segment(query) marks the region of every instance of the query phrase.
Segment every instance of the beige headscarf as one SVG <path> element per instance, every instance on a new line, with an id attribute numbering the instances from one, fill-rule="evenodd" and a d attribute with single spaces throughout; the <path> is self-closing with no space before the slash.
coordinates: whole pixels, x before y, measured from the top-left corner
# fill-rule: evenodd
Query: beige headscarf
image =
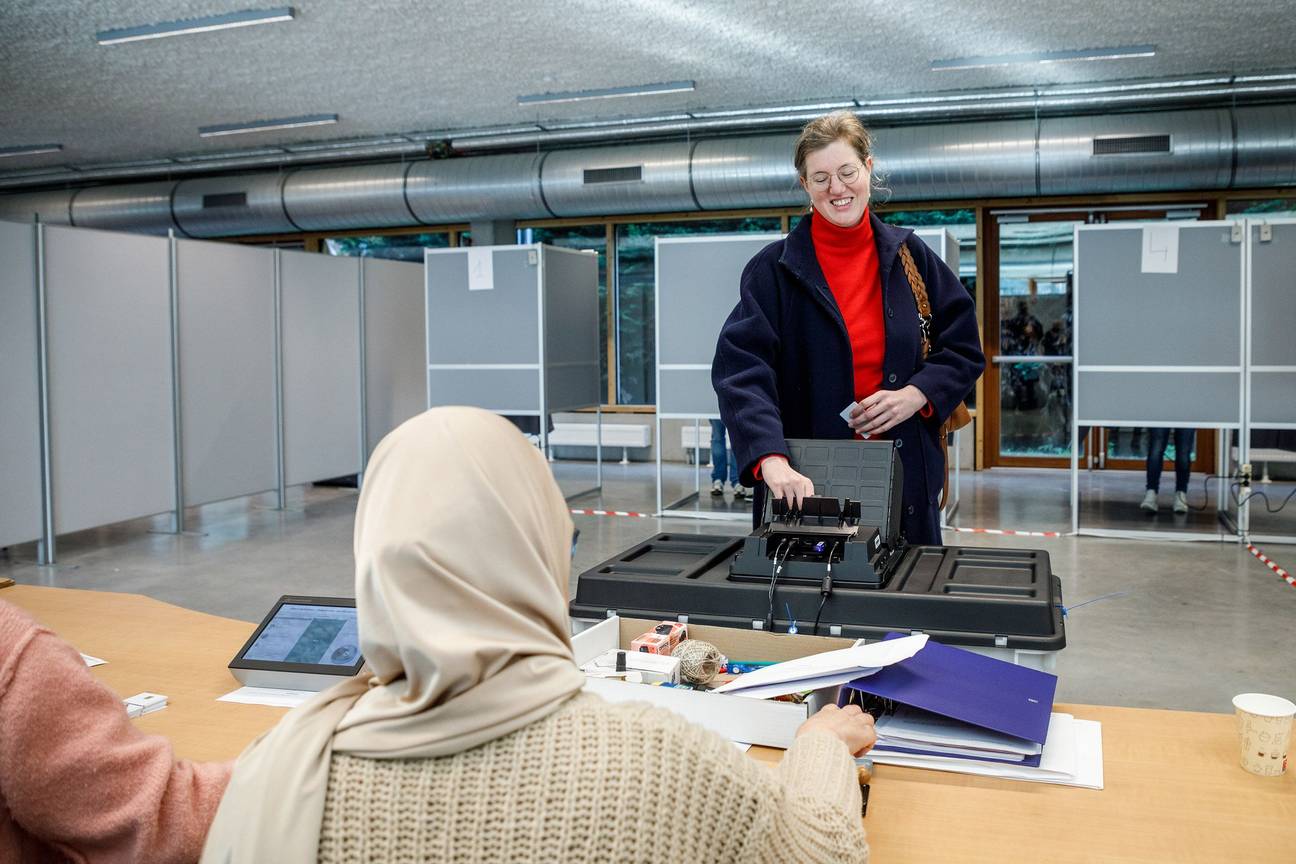
<path id="1" fill-rule="evenodd" d="M 293 711 L 241 755 L 206 842 L 202 862 L 315 862 L 332 752 L 375 758 L 435 757 L 461 752 L 520 729 L 553 712 L 585 683 L 572 657 L 566 601 L 572 533 L 570 514 L 542 455 L 504 418 L 471 408 L 436 408 L 406 422 L 382 440 L 369 463 L 357 511 L 354 539 L 359 634 L 368 672 L 323 692 Z"/>

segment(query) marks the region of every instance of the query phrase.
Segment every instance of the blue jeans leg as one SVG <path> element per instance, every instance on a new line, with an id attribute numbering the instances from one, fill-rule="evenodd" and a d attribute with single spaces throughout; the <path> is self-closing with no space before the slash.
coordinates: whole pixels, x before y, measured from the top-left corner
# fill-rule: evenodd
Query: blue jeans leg
<path id="1" fill-rule="evenodd" d="M 1164 454 L 1169 440 L 1170 430 L 1166 428 L 1149 428 L 1148 433 L 1148 448 L 1146 468 L 1147 479 L 1145 488 L 1158 492 L 1163 468 Z"/>
<path id="2" fill-rule="evenodd" d="M 1191 470 L 1191 455 L 1194 444 L 1195 429 L 1174 429 L 1174 439 L 1176 451 L 1175 462 L 1175 481 L 1176 491 L 1186 493 L 1188 489 Z"/>
<path id="3" fill-rule="evenodd" d="M 712 437 L 711 441 L 712 481 L 724 481 L 728 465 L 732 460 L 727 458 L 728 454 L 725 441 L 726 431 L 723 423 L 718 420 L 711 420 Z"/>

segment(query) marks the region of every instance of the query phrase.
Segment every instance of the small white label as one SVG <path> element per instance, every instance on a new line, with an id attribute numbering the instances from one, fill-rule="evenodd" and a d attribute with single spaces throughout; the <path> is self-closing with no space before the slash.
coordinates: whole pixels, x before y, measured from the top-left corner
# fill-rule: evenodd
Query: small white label
<path id="1" fill-rule="evenodd" d="M 535 250 L 528 250 L 528 265 L 534 266 L 538 264 L 538 252 Z"/>
<path id="2" fill-rule="evenodd" d="M 1141 273 L 1157 273 L 1174 274 L 1178 272 L 1179 225 L 1147 225 L 1142 228 L 1142 256 Z"/>
<path id="3" fill-rule="evenodd" d="M 468 251 L 469 291 L 493 290 L 493 250 L 489 248 L 480 248 L 470 247 Z"/>

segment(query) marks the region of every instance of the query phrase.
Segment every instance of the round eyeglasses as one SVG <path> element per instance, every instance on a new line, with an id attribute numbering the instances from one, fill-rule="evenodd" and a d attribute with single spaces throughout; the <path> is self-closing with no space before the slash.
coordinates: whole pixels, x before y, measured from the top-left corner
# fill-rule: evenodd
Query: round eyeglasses
<path id="1" fill-rule="evenodd" d="M 852 184 L 859 178 L 861 171 L 861 166 L 849 164 L 841 166 L 834 175 L 846 185 Z M 810 176 L 809 182 L 819 189 L 826 189 L 830 184 L 834 173 L 819 172 Z"/>

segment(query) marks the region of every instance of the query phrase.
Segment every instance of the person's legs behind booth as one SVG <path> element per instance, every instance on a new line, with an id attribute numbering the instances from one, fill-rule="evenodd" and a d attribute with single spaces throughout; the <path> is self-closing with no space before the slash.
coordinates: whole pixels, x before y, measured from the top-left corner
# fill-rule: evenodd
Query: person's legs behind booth
<path id="1" fill-rule="evenodd" d="M 1169 440 L 1170 428 L 1148 428 L 1148 446 L 1146 468 L 1146 490 L 1145 495 L 1140 505 L 1141 509 L 1151 513 L 1157 512 L 1157 499 L 1163 466 L 1164 454 Z"/>

